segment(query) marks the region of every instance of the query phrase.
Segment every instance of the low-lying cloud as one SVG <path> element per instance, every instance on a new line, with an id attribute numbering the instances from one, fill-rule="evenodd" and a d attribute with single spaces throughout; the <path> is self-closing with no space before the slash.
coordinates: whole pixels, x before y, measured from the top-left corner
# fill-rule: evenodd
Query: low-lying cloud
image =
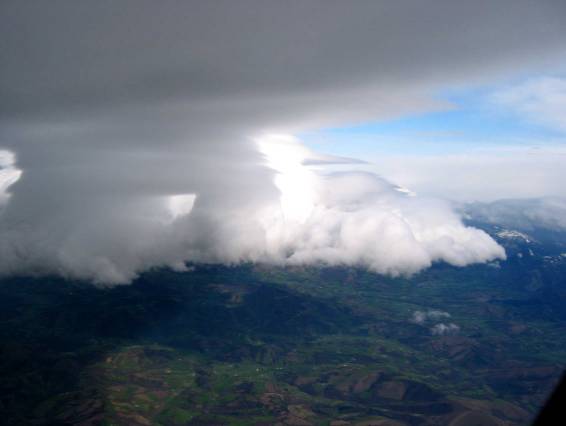
<path id="1" fill-rule="evenodd" d="M 460 331 L 460 327 L 457 325 L 453 323 L 443 324 L 445 323 L 438 323 L 440 324 L 435 324 L 431 329 L 431 333 L 434 335 L 452 335 L 456 334 Z"/>
<path id="2" fill-rule="evenodd" d="M 434 310 L 422 311 L 418 310 L 414 311 L 411 319 L 411 322 L 422 325 L 429 321 L 434 321 L 445 318 L 449 318 L 452 316 L 447 312 L 438 310 Z"/>
<path id="3" fill-rule="evenodd" d="M 451 318 L 451 315 L 447 312 L 439 310 L 430 310 L 424 311 L 418 310 L 414 311 L 412 317 L 410 318 L 410 322 L 422 326 L 429 326 L 430 334 L 440 336 L 447 335 L 454 335 L 459 333 L 460 328 L 457 324 L 450 322 L 451 323 L 438 322 Z"/>

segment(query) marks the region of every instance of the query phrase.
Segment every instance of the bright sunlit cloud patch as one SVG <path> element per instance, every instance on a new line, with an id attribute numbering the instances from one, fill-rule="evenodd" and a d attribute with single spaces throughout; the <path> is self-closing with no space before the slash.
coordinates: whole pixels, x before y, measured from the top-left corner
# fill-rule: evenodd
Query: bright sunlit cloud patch
<path id="1" fill-rule="evenodd" d="M 267 165 L 276 171 L 274 182 L 280 192 L 281 209 L 285 219 L 291 221 L 304 222 L 312 212 L 315 203 L 317 180 L 311 168 L 304 164 L 309 157 L 309 152 L 294 136 L 278 134 L 265 136 L 257 141 L 260 150 L 266 157 Z"/>
<path id="2" fill-rule="evenodd" d="M 196 194 L 179 194 L 168 197 L 168 208 L 173 220 L 183 216 L 189 215 L 193 209 L 196 198 Z"/>
<path id="3" fill-rule="evenodd" d="M 12 152 L 5 150 L 0 150 L 0 206 L 8 201 L 10 195 L 7 189 L 21 178 L 22 171 L 15 166 L 16 162 L 16 157 Z"/>

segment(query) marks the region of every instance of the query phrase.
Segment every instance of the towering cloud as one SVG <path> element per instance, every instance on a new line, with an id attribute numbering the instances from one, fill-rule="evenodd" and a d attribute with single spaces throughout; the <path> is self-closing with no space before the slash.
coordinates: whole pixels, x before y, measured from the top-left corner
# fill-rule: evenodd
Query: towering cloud
<path id="1" fill-rule="evenodd" d="M 427 96 L 433 88 L 465 81 L 480 81 L 516 66 L 542 63 L 560 52 L 565 25 L 563 3 L 516 1 L 467 5 L 450 2 L 339 2 L 217 1 L 213 2 L 79 1 L 28 2 L 24 0 L 1 2 L 0 147 L 4 150 L 0 186 L 3 205 L 0 218 L 0 273 L 55 273 L 107 282 L 127 282 L 144 269 L 161 264 L 182 268 L 183 261 L 225 261 L 321 262 L 365 265 L 378 271 L 393 274 L 417 271 L 440 259 L 460 266 L 503 256 L 503 252 L 485 233 L 465 227 L 445 203 L 408 196 L 379 177 L 356 173 L 333 174 L 316 168 L 332 160 L 301 150 L 294 141 L 285 143 L 285 162 L 266 148 L 264 134 L 287 133 L 443 106 Z"/>

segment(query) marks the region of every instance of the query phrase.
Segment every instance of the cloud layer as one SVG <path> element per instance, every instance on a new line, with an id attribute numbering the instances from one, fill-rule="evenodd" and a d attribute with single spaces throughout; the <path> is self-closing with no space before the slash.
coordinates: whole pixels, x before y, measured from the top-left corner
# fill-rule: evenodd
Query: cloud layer
<path id="1" fill-rule="evenodd" d="M 2 235 L 0 268 L 5 273 L 55 273 L 107 283 L 127 283 L 139 272 L 149 267 L 163 265 L 184 269 L 184 261 L 233 263 L 253 261 L 280 264 L 314 264 L 363 266 L 380 273 L 394 275 L 415 273 L 439 260 L 459 266 L 505 257 L 504 250 L 482 231 L 465 226 L 446 202 L 415 197 L 377 176 L 366 172 L 326 173 L 316 161 L 319 156 L 309 151 L 291 137 L 263 137 L 259 147 L 276 176 L 267 175 L 266 187 L 275 191 L 245 197 L 246 205 L 237 200 L 242 182 L 234 182 L 236 197 L 204 193 L 151 196 L 106 193 L 93 199 L 77 194 L 77 209 L 58 216 L 59 206 L 53 206 L 53 212 L 43 212 L 42 220 L 34 227 L 30 221 L 22 222 L 20 210 L 11 209 L 22 198 L 16 200 L 2 216 L 2 223 L 10 225 Z M 262 189 L 262 185 L 247 185 L 249 190 Z M 26 205 L 32 205 L 34 200 L 28 198 Z"/>
<path id="2" fill-rule="evenodd" d="M 159 4 L 148 1 L 49 2 L 5 1 L 0 7 L 0 24 L 2 28 L 0 82 L 0 148 L 16 154 L 17 163 L 2 166 L 4 171 L 22 169 L 21 178 L 7 189 L 12 193 L 0 215 L 0 273 L 54 273 L 112 283 L 127 282 L 144 269 L 165 264 L 182 269 L 184 261 L 222 261 L 325 262 L 335 264 L 361 264 L 383 273 L 411 273 L 442 259 L 458 266 L 503 256 L 502 250 L 485 233 L 463 226 L 456 214 L 441 202 L 410 197 L 379 177 L 360 173 L 328 174 L 312 168 L 332 160 L 308 153 L 278 165 L 256 146 L 265 133 L 287 133 L 441 107 L 427 95 L 441 86 L 488 79 L 521 65 L 527 68 L 552 59 L 561 48 L 565 26 L 563 2 L 514 1 L 468 5 L 447 1 L 426 5 L 419 2 L 267 2 L 261 1 L 175 2 Z"/>
<path id="3" fill-rule="evenodd" d="M 373 165 L 384 175 L 402 185 L 409 187 L 418 194 L 466 202 L 490 202 L 504 198 L 529 198 L 548 197 L 561 198 L 566 197 L 566 190 L 562 182 L 566 181 L 566 150 L 563 145 L 554 144 L 549 146 L 511 146 L 472 148 L 467 153 L 447 153 L 435 155 L 417 155 L 409 153 L 406 155 L 372 154 Z"/>
<path id="4" fill-rule="evenodd" d="M 548 198 L 528 199 L 514 199 L 500 200 L 490 203 L 472 203 L 465 205 L 462 209 L 468 217 L 478 220 L 511 228 L 530 229 L 547 229 L 559 231 L 566 231 L 566 199 L 562 198 L 546 197 Z"/>

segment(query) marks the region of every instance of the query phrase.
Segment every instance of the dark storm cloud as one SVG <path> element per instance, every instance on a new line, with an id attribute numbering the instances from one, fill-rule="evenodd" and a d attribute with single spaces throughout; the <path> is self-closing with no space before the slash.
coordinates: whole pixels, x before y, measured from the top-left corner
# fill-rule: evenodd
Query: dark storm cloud
<path id="1" fill-rule="evenodd" d="M 351 220 L 340 212 L 338 223 L 326 222 L 334 206 L 325 205 L 328 196 L 317 197 L 326 215 L 317 223 L 334 223 L 329 229 L 298 227 L 290 234 L 303 236 L 289 246 L 289 236 L 273 238 L 263 213 L 279 203 L 279 189 L 273 183 L 274 174 L 254 142 L 264 133 L 289 132 L 440 107 L 428 94 L 446 85 L 481 81 L 513 69 L 539 66 L 562 55 L 566 30 L 566 3 L 559 1 L 482 1 L 478 2 L 276 1 L 62 1 L 3 1 L 0 7 L 0 147 L 16 154 L 15 167 L 24 171 L 19 181 L 12 185 L 0 219 L 0 272 L 53 272 L 111 282 L 126 282 L 146 267 L 163 264 L 177 266 L 187 259 L 225 261 L 279 259 L 282 252 L 296 251 L 306 261 L 332 260 L 338 263 L 362 263 L 386 272 L 414 271 L 439 259 L 461 264 L 502 256 L 498 246 L 461 225 L 453 213 L 420 201 L 401 202 L 392 188 L 385 199 L 372 199 L 362 217 L 373 218 L 387 212 L 383 221 L 370 226 L 378 235 L 384 223 L 408 205 L 418 220 L 400 219 L 398 236 L 384 238 L 388 244 L 399 242 L 398 256 L 418 253 L 407 269 L 393 258 L 383 262 L 378 240 L 360 246 L 359 252 L 375 250 L 373 258 L 343 256 L 351 242 L 328 234 Z M 190 215 L 173 221 L 168 204 L 172 196 L 195 194 L 195 205 Z M 342 179 L 342 189 L 366 197 L 349 186 L 352 179 Z M 312 153 L 300 160 L 311 165 L 321 159 Z M 437 218 L 449 218 L 450 227 L 439 230 Z M 319 242 L 326 241 L 334 251 L 331 257 Z"/>
<path id="2" fill-rule="evenodd" d="M 487 1 L 465 2 L 441 1 L 426 2 L 416 1 L 210 1 L 164 1 L 158 5 L 153 1 L 3 1 L 0 22 L 2 30 L 2 66 L 0 75 L 3 113 L 46 111 L 68 107 L 174 98 L 197 100 L 231 97 L 268 96 L 296 94 L 367 86 L 372 83 L 406 84 L 414 79 L 427 82 L 456 78 L 478 72 L 482 74 L 512 64 L 524 64 L 525 60 L 541 61 L 555 48 L 563 48 L 566 26 L 566 5 L 561 1 Z"/>

